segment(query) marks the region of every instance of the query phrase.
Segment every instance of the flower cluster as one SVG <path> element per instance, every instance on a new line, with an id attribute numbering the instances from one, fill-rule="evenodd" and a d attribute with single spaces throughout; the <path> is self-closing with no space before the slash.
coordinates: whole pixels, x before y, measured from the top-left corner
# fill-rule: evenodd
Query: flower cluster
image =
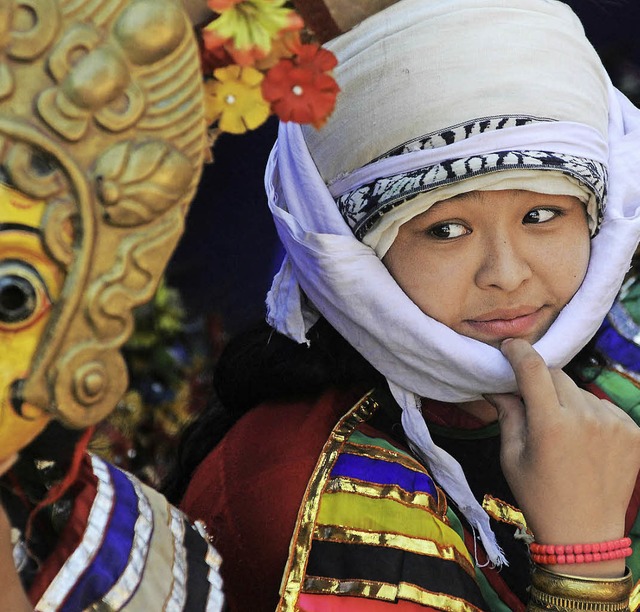
<path id="1" fill-rule="evenodd" d="M 337 65 L 333 54 L 313 43 L 302 43 L 301 34 L 304 23 L 295 10 L 287 7 L 285 0 L 208 0 L 208 5 L 216 14 L 216 18 L 202 29 L 202 56 L 205 75 L 206 109 L 207 120 L 220 131 L 239 134 L 258 127 L 273 113 L 283 120 L 322 126 L 333 110 L 339 87 L 329 72 Z"/>

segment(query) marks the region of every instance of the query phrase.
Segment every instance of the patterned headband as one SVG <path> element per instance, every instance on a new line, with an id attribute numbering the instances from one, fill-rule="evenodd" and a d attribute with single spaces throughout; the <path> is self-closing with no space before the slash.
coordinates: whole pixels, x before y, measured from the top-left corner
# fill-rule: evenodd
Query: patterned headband
<path id="1" fill-rule="evenodd" d="M 607 169 L 602 163 L 584 157 L 544 150 L 501 150 L 485 154 L 476 154 L 458 158 L 448 159 L 423 167 L 378 178 L 340 194 L 334 194 L 339 211 L 358 239 L 362 239 L 371 228 L 384 214 L 423 193 L 481 175 L 518 169 L 559 172 L 576 180 L 588 189 L 594 196 L 589 203 L 589 216 L 596 221 L 591 233 L 595 234 L 602 220 L 607 192 Z M 485 117 L 460 124 L 408 141 L 370 162 L 374 164 L 380 160 L 428 149 L 437 149 L 488 131 L 517 127 L 535 123 L 554 121 L 543 118 L 519 116 Z"/>

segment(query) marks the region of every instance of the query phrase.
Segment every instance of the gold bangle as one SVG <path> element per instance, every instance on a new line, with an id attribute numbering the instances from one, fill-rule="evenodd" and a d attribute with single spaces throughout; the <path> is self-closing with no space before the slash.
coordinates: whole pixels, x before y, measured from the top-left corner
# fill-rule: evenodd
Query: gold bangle
<path id="1" fill-rule="evenodd" d="M 571 576 L 555 573 L 538 566 L 533 571 L 528 610 L 532 612 L 553 610 L 559 612 L 578 610 L 587 611 L 618 612 L 625 612 L 629 610 L 629 599 L 633 585 L 631 573 L 627 570 L 626 575 L 620 578 L 599 579 Z"/>

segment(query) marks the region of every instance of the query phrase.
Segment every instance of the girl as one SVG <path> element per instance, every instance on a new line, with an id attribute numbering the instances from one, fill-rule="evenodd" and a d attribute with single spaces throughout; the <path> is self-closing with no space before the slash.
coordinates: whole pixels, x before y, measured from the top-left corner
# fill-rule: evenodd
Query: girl
<path id="1" fill-rule="evenodd" d="M 439 609 L 450 610 L 639 609 L 640 556 L 638 534 L 640 431 L 633 417 L 579 381 L 580 363 L 573 362 L 574 379 L 562 371 L 596 332 L 621 286 L 638 242 L 640 188 L 633 176 L 640 149 L 640 113 L 612 85 L 571 9 L 554 0 L 401 0 L 330 43 L 340 62 L 336 75 L 342 91 L 334 116 L 317 132 L 283 124 L 265 178 L 271 210 L 287 256 L 267 298 L 269 330 L 251 344 L 229 350 L 218 371 L 220 397 L 228 409 L 249 410 L 199 465 L 182 501 L 191 518 L 204 518 L 225 561 L 223 572 L 230 609 L 328 610 Z"/>

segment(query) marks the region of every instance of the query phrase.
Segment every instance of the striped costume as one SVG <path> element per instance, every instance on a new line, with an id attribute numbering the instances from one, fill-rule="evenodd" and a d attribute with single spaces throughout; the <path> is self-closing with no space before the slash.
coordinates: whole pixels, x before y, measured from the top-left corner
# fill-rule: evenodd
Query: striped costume
<path id="1" fill-rule="evenodd" d="M 183 514 L 169 504 L 164 497 L 132 476 L 107 463 L 94 455 L 85 455 L 76 484 L 78 492 L 74 498 L 72 512 L 60 536 L 56 547 L 43 563 L 28 593 L 38 612 L 93 610 L 189 610 L 216 611 L 222 608 L 221 580 L 218 572 L 220 557 L 207 541 L 205 532 L 192 526 Z"/>

